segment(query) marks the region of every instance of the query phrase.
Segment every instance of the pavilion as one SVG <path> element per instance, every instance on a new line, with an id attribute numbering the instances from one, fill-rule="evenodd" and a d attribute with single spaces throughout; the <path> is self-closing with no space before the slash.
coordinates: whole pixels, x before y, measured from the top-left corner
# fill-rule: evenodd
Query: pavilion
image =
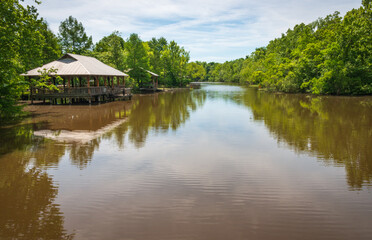
<path id="1" fill-rule="evenodd" d="M 49 73 L 52 78 L 51 84 L 53 84 L 57 86 L 59 90 L 54 90 L 35 88 L 30 83 L 30 93 L 31 103 L 34 100 L 43 100 L 47 99 L 52 103 L 56 103 L 59 98 L 61 103 L 87 101 L 91 103 L 92 100 L 98 101 L 113 100 L 117 98 L 125 99 L 126 98 L 131 98 L 130 89 L 125 88 L 125 79 L 128 75 L 118 70 L 103 63 L 95 58 L 91 57 L 68 53 L 57 60 L 51 62 L 40 67 L 33 69 L 22 75 L 29 79 L 40 77 L 43 71 L 53 69 L 56 71 Z M 56 76 L 63 78 L 63 83 L 56 83 Z"/>

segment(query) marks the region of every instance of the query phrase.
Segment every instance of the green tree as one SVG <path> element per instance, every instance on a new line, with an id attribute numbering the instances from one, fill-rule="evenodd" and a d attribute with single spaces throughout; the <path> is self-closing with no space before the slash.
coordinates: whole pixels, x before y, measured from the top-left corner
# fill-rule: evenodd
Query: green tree
<path id="1" fill-rule="evenodd" d="M 18 116 L 21 111 L 21 106 L 16 104 L 21 93 L 27 86 L 20 74 L 28 70 L 39 66 L 53 58 L 57 57 L 60 53 L 58 44 L 56 43 L 54 34 L 49 30 L 46 23 L 43 19 L 38 17 L 37 9 L 33 6 L 24 6 L 17 0 L 2 0 L 0 6 L 0 38 L 1 42 L 0 47 L 0 121 L 9 118 Z"/>
<path id="2" fill-rule="evenodd" d="M 196 62 L 190 62 L 192 63 L 188 63 L 186 68 L 187 74 L 187 76 L 190 80 L 195 81 L 203 81 L 206 75 L 206 71 L 204 67 L 200 63 Z"/>
<path id="3" fill-rule="evenodd" d="M 258 49 L 245 59 L 241 73 L 241 82 L 256 83 L 266 87 L 286 92 L 308 92 L 316 94 L 326 94 L 349 95 L 372 94 L 372 20 L 371 1 L 363 1 L 363 6 L 358 9 L 350 10 L 342 19 L 337 12 L 306 25 L 302 23 L 289 30 L 279 38 L 272 40 L 266 47 Z"/>
<path id="4" fill-rule="evenodd" d="M 125 41 L 120 35 L 118 31 L 114 31 L 111 35 L 103 37 L 95 46 L 93 52 L 93 56 L 97 58 L 103 62 L 116 68 L 122 71 L 126 69 L 125 62 Z"/>
<path id="5" fill-rule="evenodd" d="M 43 63 L 45 63 L 53 61 L 57 59 L 61 56 L 61 47 L 59 44 L 57 36 L 50 30 L 48 25 L 46 21 L 45 20 L 41 26 L 41 27 L 40 31 L 43 36 L 45 41 L 42 50 L 42 55 Z"/>
<path id="6" fill-rule="evenodd" d="M 92 36 L 88 37 L 83 26 L 81 22 L 78 22 L 76 18 L 70 16 L 60 24 L 58 37 L 64 53 L 71 52 L 69 53 L 83 54 L 90 50 L 91 50 L 93 44 L 92 41 Z"/>
<path id="7" fill-rule="evenodd" d="M 163 52 L 163 60 L 165 67 L 165 77 L 168 85 L 173 86 L 184 86 L 187 84 L 186 75 L 186 66 L 189 60 L 189 53 L 184 48 L 179 46 L 175 41 L 171 41 L 167 46 Z"/>
<path id="8" fill-rule="evenodd" d="M 132 33 L 126 42 L 125 47 L 127 54 L 127 65 L 129 69 L 129 76 L 135 80 L 138 87 L 143 87 L 145 83 L 149 83 L 149 75 L 145 70 L 149 69 L 148 58 L 148 54 L 144 45 L 143 41 L 139 38 L 138 34 Z"/>
<path id="9" fill-rule="evenodd" d="M 149 54 L 149 58 L 150 70 L 160 75 L 160 81 L 162 81 L 164 77 L 165 67 L 164 68 L 163 57 L 163 52 L 168 44 L 166 39 L 164 37 L 158 38 L 160 39 L 152 38 L 148 43 L 148 45 L 150 49 Z"/>

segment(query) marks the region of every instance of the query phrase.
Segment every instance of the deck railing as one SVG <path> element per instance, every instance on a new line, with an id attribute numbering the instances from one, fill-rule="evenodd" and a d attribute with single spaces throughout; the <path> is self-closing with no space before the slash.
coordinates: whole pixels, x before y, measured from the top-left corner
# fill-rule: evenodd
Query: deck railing
<path id="1" fill-rule="evenodd" d="M 45 96 L 49 95 L 58 96 L 82 96 L 80 97 L 103 95 L 117 95 L 119 94 L 130 95 L 131 93 L 130 89 L 123 86 L 116 86 L 112 87 L 106 86 L 101 86 L 99 87 L 77 87 L 67 88 L 59 87 L 59 90 L 54 90 L 35 88 L 32 89 L 32 94 L 36 96 Z"/>

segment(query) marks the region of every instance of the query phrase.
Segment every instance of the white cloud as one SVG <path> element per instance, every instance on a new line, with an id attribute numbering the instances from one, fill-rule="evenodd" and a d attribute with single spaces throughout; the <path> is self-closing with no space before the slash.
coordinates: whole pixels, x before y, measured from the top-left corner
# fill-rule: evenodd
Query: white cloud
<path id="1" fill-rule="evenodd" d="M 273 39 L 295 25 L 302 22 L 308 23 L 339 10 L 343 15 L 349 10 L 361 6 L 361 0 L 309 0 L 295 1 L 263 0 L 259 1 L 249 0 L 161 0 L 155 1 L 141 0 L 46 0 L 37 7 L 41 16 L 47 20 L 52 30 L 57 33 L 60 22 L 71 15 L 83 23 L 88 34 L 93 36 L 93 40 L 96 41 L 116 30 L 120 31 L 125 39 L 134 32 L 139 34 L 143 40 L 164 36 L 167 40 L 174 40 L 190 52 L 191 60 L 200 60 L 221 62 L 247 56 L 256 48 L 267 44 L 269 40 Z M 27 0 L 26 4 L 32 1 Z"/>

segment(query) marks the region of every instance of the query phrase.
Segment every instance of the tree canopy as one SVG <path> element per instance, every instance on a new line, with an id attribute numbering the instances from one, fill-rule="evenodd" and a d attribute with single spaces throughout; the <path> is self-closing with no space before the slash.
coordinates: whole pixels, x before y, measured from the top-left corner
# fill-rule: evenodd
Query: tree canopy
<path id="1" fill-rule="evenodd" d="M 259 48 L 244 59 L 239 59 L 221 64 L 196 63 L 206 69 L 204 77 L 194 77 L 194 80 L 236 82 L 254 84 L 274 90 L 286 92 L 300 92 L 318 94 L 352 95 L 367 94 L 372 94 L 372 4 L 370 0 L 364 0 L 360 8 L 351 10 L 342 18 L 338 12 L 319 19 L 309 24 L 302 23 L 289 30 L 279 38 L 272 40 L 267 46 Z"/>
<path id="2" fill-rule="evenodd" d="M 129 69 L 129 75 L 135 80 L 139 87 L 143 87 L 143 85 L 148 79 L 148 73 L 144 70 L 149 68 L 149 66 L 146 49 L 142 41 L 137 34 L 133 33 L 134 34 L 131 34 L 127 41 L 125 45 L 127 47 L 125 47 L 128 53 L 127 60 L 127 65 Z"/>
<path id="3" fill-rule="evenodd" d="M 125 42 L 118 31 L 114 31 L 111 35 L 103 37 L 94 47 L 93 53 L 93 56 L 99 59 L 106 64 L 110 65 L 115 68 L 122 71 L 126 69 L 126 64 L 125 60 L 126 58 L 126 54 L 124 46 L 125 46 Z"/>
<path id="4" fill-rule="evenodd" d="M 18 0 L 2 0 L 0 7 L 0 37 L 1 41 L 0 48 L 0 121 L 12 117 L 18 116 L 21 108 L 17 103 L 21 93 L 27 87 L 20 74 L 28 70 L 39 66 L 59 56 L 60 50 L 56 37 L 49 29 L 46 22 L 38 16 L 37 9 L 33 6 L 28 6 L 24 7 Z"/>
<path id="5" fill-rule="evenodd" d="M 81 22 L 78 22 L 76 18 L 70 16 L 60 24 L 59 29 L 59 33 L 58 35 L 61 47 L 63 52 L 65 53 L 69 52 L 70 53 L 82 54 L 87 53 L 88 50 L 91 50 L 92 46 L 93 46 L 92 37 L 87 35 L 83 26 Z"/>

